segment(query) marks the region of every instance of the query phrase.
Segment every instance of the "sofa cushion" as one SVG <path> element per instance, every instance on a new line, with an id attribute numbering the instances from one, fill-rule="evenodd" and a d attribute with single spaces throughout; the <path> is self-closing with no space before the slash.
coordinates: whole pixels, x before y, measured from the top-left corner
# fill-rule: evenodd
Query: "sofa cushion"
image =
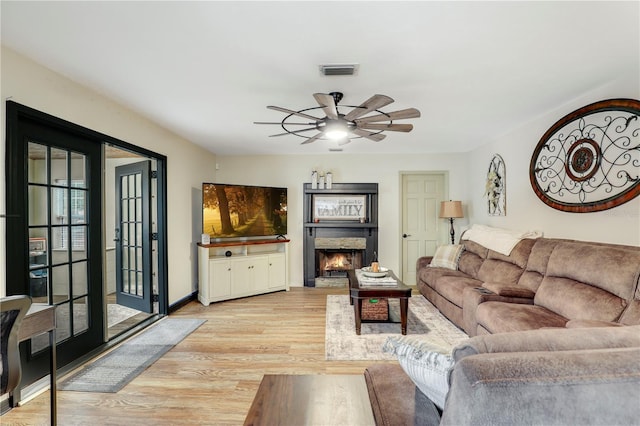
<path id="1" fill-rule="evenodd" d="M 547 269 L 547 276 L 566 278 L 600 288 L 621 298 L 632 300 L 637 287 L 640 274 L 640 250 L 629 249 L 608 245 L 600 245 L 578 242 L 562 242 L 557 245 L 550 258 Z"/>
<path id="2" fill-rule="evenodd" d="M 454 270 L 458 270 L 458 261 L 461 254 L 464 249 L 464 246 L 451 244 L 452 245 L 443 245 L 438 247 L 429 265 L 431 267 L 441 267 Z"/>
<path id="3" fill-rule="evenodd" d="M 555 246 L 559 243 L 567 240 L 541 238 L 536 240 L 530 252 L 525 269 L 518 281 L 519 286 L 525 287 L 534 292 L 536 292 L 546 272 L 548 261 Z"/>
<path id="4" fill-rule="evenodd" d="M 542 238 L 536 240 L 528 258 L 526 268 L 527 271 L 534 271 L 540 274 L 541 276 L 546 274 L 546 272 L 550 256 L 553 251 L 558 244 L 564 242 L 569 242 L 569 240 L 553 239 Z"/>
<path id="5" fill-rule="evenodd" d="M 458 264 L 458 270 L 474 278 L 477 278 L 479 270 L 484 260 L 476 254 L 465 251 L 461 255 Z"/>
<path id="6" fill-rule="evenodd" d="M 530 253 L 537 240 L 535 239 L 524 239 L 517 243 L 508 256 L 495 251 L 489 250 L 487 255 L 487 259 L 494 259 L 513 264 L 522 269 L 526 267 Z"/>
<path id="7" fill-rule="evenodd" d="M 417 336 L 393 336 L 388 338 L 383 347 L 384 352 L 396 355 L 402 368 L 420 390 L 437 406 L 442 409 L 449 389 L 448 380 L 449 374 L 454 365 L 454 361 L 449 350 L 438 346 Z"/>
<path id="8" fill-rule="evenodd" d="M 443 276 L 438 279 L 435 284 L 435 290 L 445 298 L 459 307 L 463 307 L 463 293 L 465 288 L 470 287 L 481 287 L 482 282 L 473 278 L 452 276 Z"/>
<path id="9" fill-rule="evenodd" d="M 534 298 L 534 304 L 543 307 L 568 319 L 587 319 L 603 321 L 614 321 L 618 319 L 626 306 L 625 300 L 597 287 L 570 279 L 551 276 L 545 276 Z"/>
<path id="10" fill-rule="evenodd" d="M 477 323 L 492 333 L 499 333 L 530 330 L 547 327 L 565 327 L 567 319 L 541 306 L 498 302 L 486 302 L 480 304 L 476 310 L 476 317 Z"/>
<path id="11" fill-rule="evenodd" d="M 461 243 L 465 248 L 465 252 L 473 253 L 479 258 L 483 260 L 486 258 L 489 250 L 485 247 L 471 240 L 466 240 L 462 239 Z"/>
<path id="12" fill-rule="evenodd" d="M 486 282 L 488 281 L 504 283 L 516 285 L 523 271 L 523 269 L 514 264 L 495 259 L 486 259 L 483 263 L 478 273 L 478 279 Z"/>
<path id="13" fill-rule="evenodd" d="M 435 289 L 435 284 L 437 280 L 444 276 L 468 277 L 467 275 L 461 271 L 455 271 L 450 269 L 442 268 L 426 267 L 417 271 L 417 275 L 418 281 L 422 281 L 431 287 Z"/>

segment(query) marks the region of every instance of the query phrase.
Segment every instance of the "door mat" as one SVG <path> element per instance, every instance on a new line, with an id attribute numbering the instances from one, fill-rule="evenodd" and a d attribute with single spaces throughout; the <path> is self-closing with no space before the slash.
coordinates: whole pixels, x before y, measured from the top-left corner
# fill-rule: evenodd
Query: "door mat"
<path id="1" fill-rule="evenodd" d="M 103 357 L 93 362 L 60 383 L 58 389 L 64 391 L 74 391 L 112 393 L 117 392 L 181 341 L 203 324 L 207 320 L 178 318 L 166 318 L 125 342 Z"/>
<path id="2" fill-rule="evenodd" d="M 396 323 L 363 323 L 361 327 L 361 335 L 356 335 L 355 330 L 354 307 L 349 304 L 349 295 L 328 295 L 326 307 L 325 356 L 327 360 L 396 360 L 398 356 L 382 352 L 382 348 L 388 337 L 401 334 L 401 327 L 399 323 L 400 311 L 398 299 L 388 299 L 389 307 L 389 314 Z M 424 339 L 444 348 L 451 348 L 470 338 L 446 318 L 425 298 L 421 295 L 414 295 L 409 300 L 409 308 L 407 324 L 407 335 L 419 335 Z"/>

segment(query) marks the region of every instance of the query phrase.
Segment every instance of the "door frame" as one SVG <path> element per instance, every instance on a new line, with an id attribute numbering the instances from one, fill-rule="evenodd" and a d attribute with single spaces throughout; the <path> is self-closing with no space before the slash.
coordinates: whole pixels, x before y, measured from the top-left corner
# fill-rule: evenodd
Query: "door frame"
<path id="1" fill-rule="evenodd" d="M 449 195 L 449 170 L 428 170 L 426 171 L 400 171 L 398 175 L 398 180 L 399 206 L 398 210 L 399 214 L 398 219 L 398 227 L 397 231 L 398 239 L 399 260 L 398 264 L 400 279 L 405 278 L 401 276 L 403 274 L 402 267 L 404 263 L 403 236 L 402 238 L 403 231 L 404 203 L 404 195 L 405 197 L 403 186 L 404 177 L 410 175 L 441 175 L 443 178 L 443 195 L 444 199 L 448 199 Z M 439 238 L 443 238 L 443 228 L 438 228 Z"/>
<path id="2" fill-rule="evenodd" d="M 25 204 L 21 202 L 25 196 L 18 184 L 27 181 L 24 151 L 24 143 L 19 140 L 19 122 L 25 121 L 60 130 L 88 140 L 100 144 L 101 160 L 101 186 L 98 191 L 102 200 L 104 199 L 104 169 L 105 159 L 103 147 L 109 144 L 156 160 L 157 196 L 157 236 L 158 263 L 157 268 L 158 294 L 158 314 L 162 316 L 168 314 L 168 305 L 167 210 L 167 160 L 165 156 L 43 112 L 12 101 L 6 101 L 6 129 L 5 170 L 7 218 L 6 237 L 7 247 L 13 247 L 17 255 L 6 252 L 8 264 L 11 257 L 11 268 L 6 268 L 6 294 L 11 295 L 28 293 L 29 284 L 28 275 L 28 250 L 23 228 L 8 226 L 13 219 L 28 214 L 24 210 Z M 105 222 L 104 213 L 99 217 L 102 242 L 101 253 L 103 268 L 102 275 L 104 281 L 104 260 Z M 106 341 L 106 333 L 102 339 Z M 18 176 L 19 171 L 24 175 Z M 8 210 L 13 207 L 14 211 Z"/>

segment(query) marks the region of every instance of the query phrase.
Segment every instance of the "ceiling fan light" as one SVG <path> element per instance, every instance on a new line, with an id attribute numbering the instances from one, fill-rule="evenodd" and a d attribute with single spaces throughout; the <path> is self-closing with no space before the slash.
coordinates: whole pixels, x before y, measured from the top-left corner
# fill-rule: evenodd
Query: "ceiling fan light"
<path id="1" fill-rule="evenodd" d="M 335 140 L 340 140 L 344 138 L 348 135 L 347 131 L 343 129 L 333 129 L 325 131 L 325 135 L 328 139 Z"/>

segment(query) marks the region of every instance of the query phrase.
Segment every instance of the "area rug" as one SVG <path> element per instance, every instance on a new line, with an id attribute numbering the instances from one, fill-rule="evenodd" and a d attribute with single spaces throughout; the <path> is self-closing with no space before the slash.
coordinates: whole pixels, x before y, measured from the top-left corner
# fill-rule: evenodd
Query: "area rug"
<path id="1" fill-rule="evenodd" d="M 181 341 L 206 321 L 206 320 L 177 318 L 166 318 L 125 342 L 111 352 L 80 370 L 58 385 L 58 390 L 75 391 L 113 393 L 117 392 Z"/>
<path id="2" fill-rule="evenodd" d="M 327 360 L 395 360 L 395 356 L 383 352 L 382 348 L 387 338 L 393 335 L 401 335 L 401 328 L 399 323 L 362 323 L 360 336 L 356 335 L 355 330 L 354 308 L 349 304 L 349 295 L 328 295 L 326 311 L 325 354 Z M 407 322 L 407 335 L 417 335 L 441 347 L 452 348 L 469 337 L 449 321 L 427 300 L 422 296 L 414 296 L 409 299 L 409 310 Z M 400 316 L 399 299 L 389 299 L 390 314 L 393 319 L 399 321 Z"/>
<path id="3" fill-rule="evenodd" d="M 141 312 L 139 311 L 122 305 L 114 304 L 108 304 L 108 316 L 107 314 L 108 322 L 108 327 L 112 327 L 117 324 L 124 321 L 133 316 Z"/>

